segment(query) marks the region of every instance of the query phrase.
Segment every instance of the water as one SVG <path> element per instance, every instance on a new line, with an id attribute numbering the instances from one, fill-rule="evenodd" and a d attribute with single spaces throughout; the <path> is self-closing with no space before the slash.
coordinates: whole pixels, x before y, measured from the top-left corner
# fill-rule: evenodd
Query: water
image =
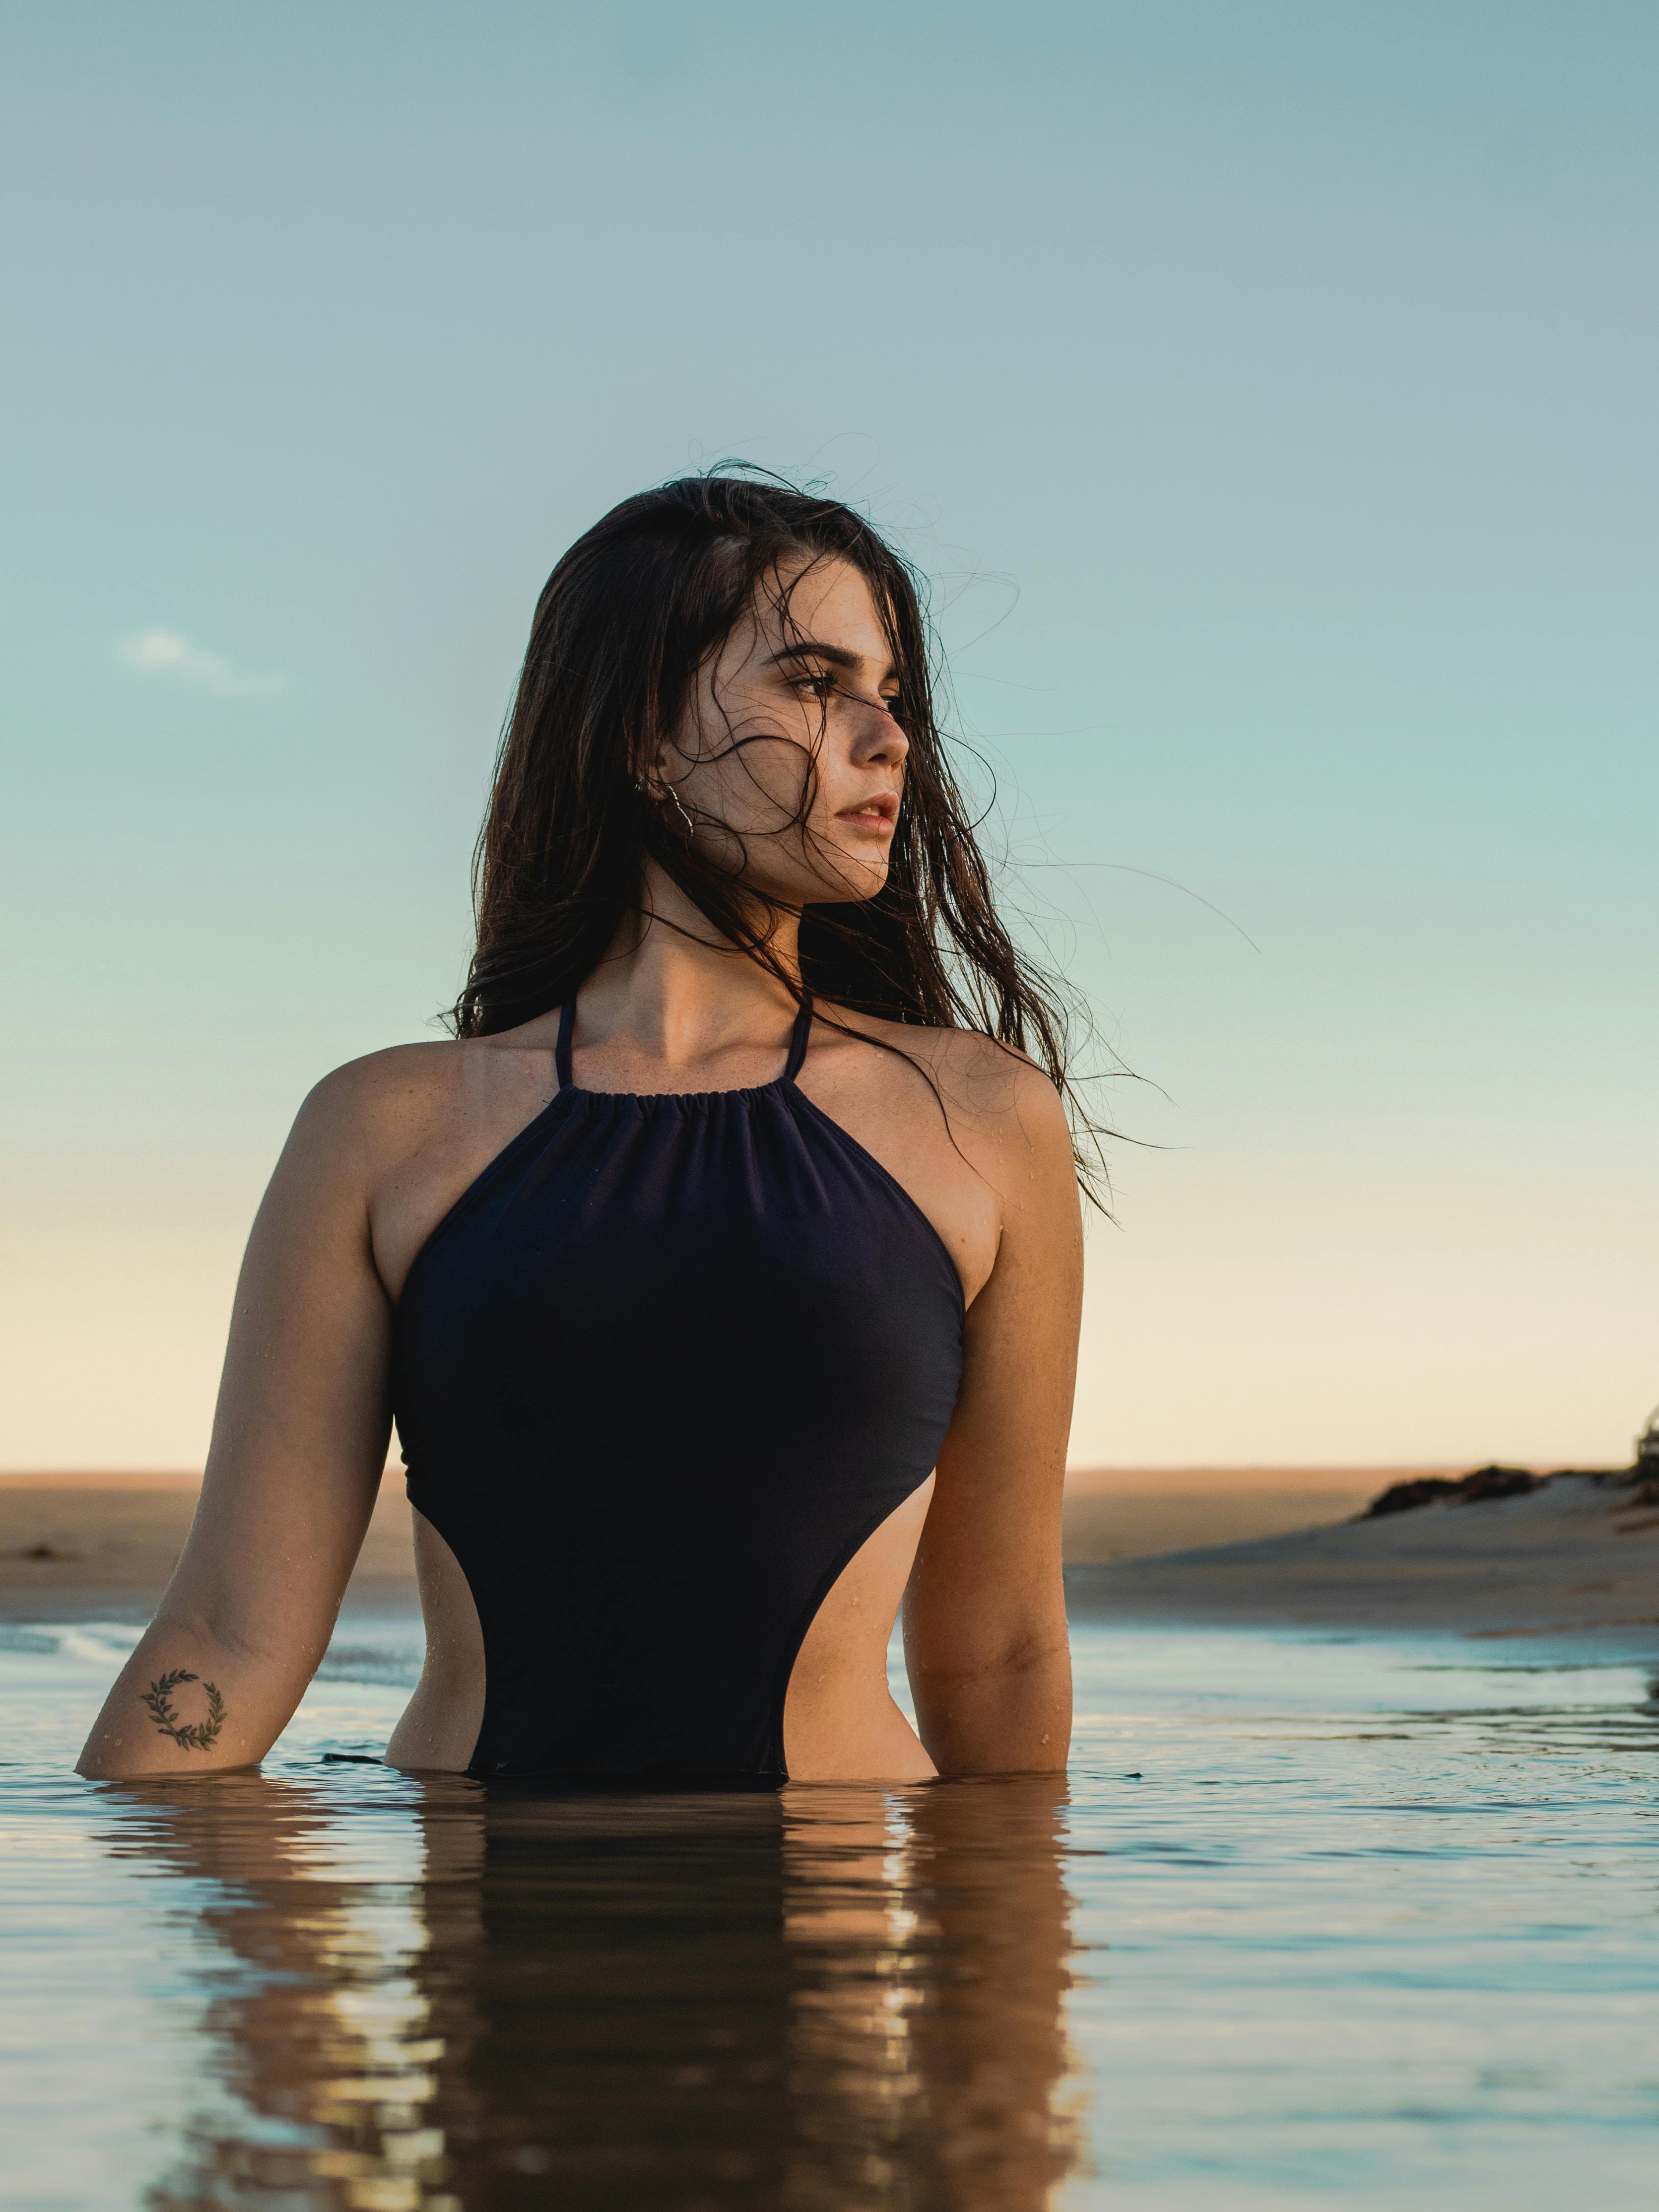
<path id="1" fill-rule="evenodd" d="M 417 1666 L 419 1625 L 389 1607 L 348 1613 L 320 1678 L 262 1775 L 143 1786 L 83 1785 L 64 1771 L 134 1624 L 50 1621 L 0 1626 L 0 1922 L 3 1922 L 5 2201 L 16 2208 L 234 2207 L 250 2212 L 477 2212 L 483 2207 L 1035 2211 L 1035 2208 L 1531 2208 L 1650 2206 L 1659 2196 L 1659 1854 L 1655 1853 L 1659 1705 L 1636 1657 L 1526 1646 L 1078 1626 L 1079 1736 L 1069 1790 L 1027 1779 L 894 1791 L 817 1784 L 751 1797 L 563 1799 L 398 1777 L 372 1764 Z"/>

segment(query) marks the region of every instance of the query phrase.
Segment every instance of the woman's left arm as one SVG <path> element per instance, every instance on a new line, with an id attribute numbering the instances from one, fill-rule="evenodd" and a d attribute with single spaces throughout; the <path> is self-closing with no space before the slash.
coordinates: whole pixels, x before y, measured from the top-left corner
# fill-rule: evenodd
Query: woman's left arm
<path id="1" fill-rule="evenodd" d="M 1082 1292 L 1082 1227 L 1069 1133 L 1055 1090 L 1035 1068 L 1019 1066 L 1008 1111 L 998 1117 L 994 1178 L 1002 1202 L 1001 1234 L 993 1272 L 967 1313 L 963 1377 L 955 1416 L 939 1456 L 934 1492 L 904 1603 L 905 1650 L 921 1741 L 942 1775 L 1063 1770 L 1071 1729 L 1071 1674 L 1060 1555 L 1062 1492 L 1074 1387 Z"/>
<path id="2" fill-rule="evenodd" d="M 256 1218 L 237 1289 L 224 1372 L 199 1504 L 185 1550 L 153 1620 L 106 1698 L 76 1770 L 93 1780 L 196 1775 L 258 1762 L 289 1720 L 325 1651 L 379 1491 L 391 1424 L 388 1400 L 391 1309 L 374 1264 L 369 1221 L 370 1137 L 385 1078 L 386 1055 L 328 1077 L 303 1106 Z"/>

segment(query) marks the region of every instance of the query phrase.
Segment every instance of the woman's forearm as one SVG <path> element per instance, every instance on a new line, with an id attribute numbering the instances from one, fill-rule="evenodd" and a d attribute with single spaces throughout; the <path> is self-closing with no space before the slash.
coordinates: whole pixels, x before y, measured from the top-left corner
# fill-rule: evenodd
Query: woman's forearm
<path id="1" fill-rule="evenodd" d="M 187 1777 L 255 1764 L 263 1758 L 289 1719 L 328 1641 L 283 1638 L 281 1648 L 270 1650 L 227 1641 L 199 1620 L 164 1608 L 143 1636 L 109 1693 L 77 1763 L 77 1771 L 92 1780 Z"/>
<path id="2" fill-rule="evenodd" d="M 1062 1641 L 972 1673 L 951 1674 L 912 1665 L 912 1681 L 921 1741 L 941 1776 L 1064 1771 L 1073 1724 L 1070 1650 Z"/>

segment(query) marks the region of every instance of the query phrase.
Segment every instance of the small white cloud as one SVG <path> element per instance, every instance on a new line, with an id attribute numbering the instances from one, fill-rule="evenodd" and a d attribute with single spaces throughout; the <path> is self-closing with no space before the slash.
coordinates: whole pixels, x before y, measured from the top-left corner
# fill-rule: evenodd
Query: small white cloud
<path id="1" fill-rule="evenodd" d="M 231 681 L 230 667 L 223 657 L 201 650 L 177 634 L 156 629 L 126 639 L 120 647 L 121 658 L 129 666 L 144 672 L 176 674 L 185 680 L 218 688 Z"/>
<path id="2" fill-rule="evenodd" d="M 179 634 L 159 629 L 138 633 L 123 641 L 118 651 L 125 665 L 144 675 L 172 677 L 186 683 L 224 695 L 248 696 L 270 693 L 282 688 L 282 678 L 240 677 L 223 657 L 198 647 Z"/>

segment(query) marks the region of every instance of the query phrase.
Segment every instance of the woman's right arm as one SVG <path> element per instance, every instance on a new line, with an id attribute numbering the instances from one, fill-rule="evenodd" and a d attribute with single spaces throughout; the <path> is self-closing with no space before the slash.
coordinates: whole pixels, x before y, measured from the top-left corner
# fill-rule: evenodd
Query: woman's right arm
<path id="1" fill-rule="evenodd" d="M 203 1492 L 186 1546 L 154 1620 L 112 1690 L 83 1750 L 77 1771 L 91 1778 L 187 1776 L 258 1762 L 288 1723 L 324 1653 L 374 1503 L 388 1446 L 391 1308 L 374 1265 L 370 1243 L 368 1155 L 385 1058 L 346 1066 L 320 1084 L 304 1104 L 257 1215 L 240 1274 Z"/>

